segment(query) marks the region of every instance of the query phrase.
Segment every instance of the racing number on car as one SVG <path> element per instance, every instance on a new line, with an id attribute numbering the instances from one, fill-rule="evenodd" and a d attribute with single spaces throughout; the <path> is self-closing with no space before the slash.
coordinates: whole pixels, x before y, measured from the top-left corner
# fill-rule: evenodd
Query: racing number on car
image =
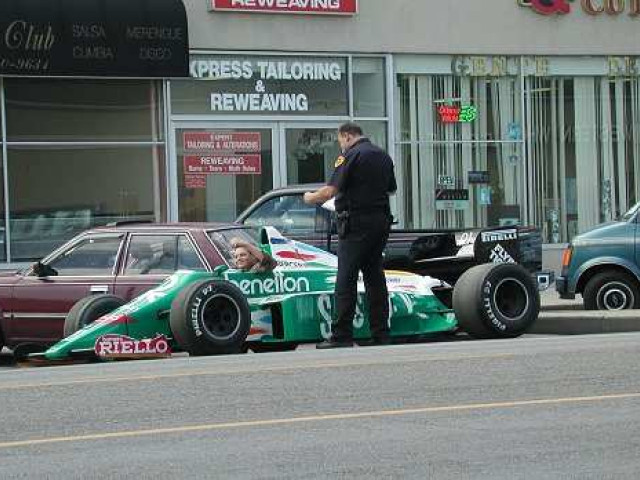
<path id="1" fill-rule="evenodd" d="M 333 313 L 333 307 L 330 295 L 325 294 L 318 297 L 317 304 L 321 317 L 320 329 L 322 337 L 326 339 L 330 338 Z M 360 304 L 360 296 L 359 296 L 354 317 L 353 324 L 354 329 L 359 329 L 363 327 L 365 322 L 365 316 Z"/>

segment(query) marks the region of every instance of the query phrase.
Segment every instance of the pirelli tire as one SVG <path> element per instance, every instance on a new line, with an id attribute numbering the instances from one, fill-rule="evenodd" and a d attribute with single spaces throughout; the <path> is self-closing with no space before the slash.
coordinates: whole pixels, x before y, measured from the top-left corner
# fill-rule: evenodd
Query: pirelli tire
<path id="1" fill-rule="evenodd" d="M 107 294 L 97 294 L 83 298 L 75 303 L 65 318 L 63 334 L 65 338 L 71 335 L 77 331 L 92 323 L 99 318 L 110 313 L 123 305 L 127 302 L 118 296 Z"/>
<path id="2" fill-rule="evenodd" d="M 460 328 L 473 337 L 484 339 L 512 338 L 520 336 L 528 330 L 538 318 L 540 307 L 540 298 L 536 283 L 529 272 L 520 265 L 506 264 L 486 264 L 475 266 L 464 273 L 456 283 L 453 294 L 453 306 Z"/>
<path id="3" fill-rule="evenodd" d="M 229 282 L 222 280 L 204 280 L 186 287 L 172 302 L 170 313 L 170 325 L 173 336 L 179 346 L 191 355 L 199 356 L 241 353 L 250 330 L 251 324 L 250 308 L 246 298 L 239 288 Z"/>

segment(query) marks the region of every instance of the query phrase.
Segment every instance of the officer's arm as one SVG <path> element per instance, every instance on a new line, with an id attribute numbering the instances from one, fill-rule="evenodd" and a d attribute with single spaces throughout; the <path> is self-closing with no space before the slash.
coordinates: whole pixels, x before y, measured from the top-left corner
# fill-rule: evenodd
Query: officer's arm
<path id="1" fill-rule="evenodd" d="M 333 186 L 327 185 L 322 187 L 314 192 L 306 192 L 304 195 L 304 202 L 308 204 L 322 204 L 332 198 L 337 194 L 337 189 Z"/>

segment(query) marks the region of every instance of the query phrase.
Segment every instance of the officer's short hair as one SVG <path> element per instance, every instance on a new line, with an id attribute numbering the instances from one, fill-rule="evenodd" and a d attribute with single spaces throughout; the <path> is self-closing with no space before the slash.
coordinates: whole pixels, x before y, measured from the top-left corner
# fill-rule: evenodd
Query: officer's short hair
<path id="1" fill-rule="evenodd" d="M 346 122 L 339 127 L 338 132 L 340 134 L 348 134 L 356 136 L 362 136 L 363 132 L 362 128 L 355 122 Z"/>

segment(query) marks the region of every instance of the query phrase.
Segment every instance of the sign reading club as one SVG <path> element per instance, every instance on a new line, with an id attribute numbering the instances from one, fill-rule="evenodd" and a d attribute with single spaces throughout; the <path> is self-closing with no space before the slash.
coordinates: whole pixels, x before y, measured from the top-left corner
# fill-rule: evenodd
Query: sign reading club
<path id="1" fill-rule="evenodd" d="M 357 13 L 357 0 L 211 0 L 211 10 L 228 11 L 235 11 L 265 13 L 293 13 L 339 15 L 352 15 Z"/>

